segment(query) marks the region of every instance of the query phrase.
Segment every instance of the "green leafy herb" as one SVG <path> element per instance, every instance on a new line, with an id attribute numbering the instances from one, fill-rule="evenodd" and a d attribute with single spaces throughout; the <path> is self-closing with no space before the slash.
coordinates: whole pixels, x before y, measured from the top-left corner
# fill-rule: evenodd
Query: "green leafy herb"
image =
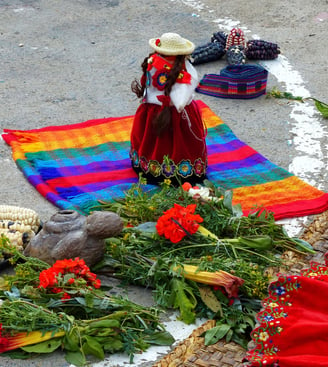
<path id="1" fill-rule="evenodd" d="M 88 356 L 92 355 L 99 359 L 104 359 L 105 353 L 114 353 L 119 351 L 127 353 L 132 361 L 134 354 L 144 351 L 152 344 L 160 344 L 169 345 L 173 343 L 174 339 L 159 322 L 159 310 L 155 308 L 147 308 L 134 303 L 120 296 L 108 296 L 99 289 L 85 288 L 83 292 L 74 293 L 74 289 L 70 294 L 71 298 L 64 300 L 54 294 L 46 295 L 44 291 L 37 287 L 37 273 L 45 269 L 44 263 L 40 262 L 33 258 L 27 258 L 16 253 L 17 249 L 13 249 L 13 256 L 22 262 L 15 267 L 18 273 L 6 277 L 6 281 L 2 286 L 11 288 L 1 290 L 0 295 L 1 304 L 0 311 L 0 352 L 10 351 L 11 355 L 23 357 L 27 354 L 40 353 L 51 353 L 60 346 L 66 351 L 66 361 L 77 366 L 83 366 L 88 364 Z M 10 349 L 21 349 L 25 354 L 15 353 Z M 28 272 L 21 271 L 28 268 Z M 23 282 L 26 275 L 26 284 Z"/>
<path id="2" fill-rule="evenodd" d="M 315 98 L 311 97 L 307 98 L 304 98 L 304 100 L 308 100 L 306 99 L 313 100 L 315 103 L 315 105 L 317 109 L 322 115 L 324 118 L 328 118 L 328 104 L 325 103 L 320 101 Z"/>
<path id="3" fill-rule="evenodd" d="M 274 88 L 269 92 L 267 93 L 267 97 L 272 97 L 280 99 L 284 99 L 293 100 L 301 102 L 303 102 L 307 100 L 311 100 L 314 101 L 316 109 L 319 111 L 324 118 L 328 118 L 328 104 L 325 103 L 313 97 L 307 97 L 295 96 L 291 93 L 287 92 L 282 92 L 277 89 L 278 88 Z"/>
<path id="4" fill-rule="evenodd" d="M 137 284 L 153 289 L 154 298 L 157 304 L 165 308 L 174 308 L 180 310 L 180 319 L 187 323 L 192 323 L 197 316 L 218 319 L 217 328 L 207 340 L 216 340 L 222 335 L 227 339 L 246 345 L 251 327 L 254 323 L 255 312 L 259 310 L 260 299 L 266 296 L 270 278 L 267 268 L 284 266 L 282 255 L 286 250 L 302 256 L 315 251 L 307 242 L 289 237 L 282 225 L 277 224 L 272 213 L 256 207 L 248 216 L 243 216 L 240 205 L 232 205 L 232 192 L 219 189 L 207 180 L 204 184 L 215 200 L 194 199 L 181 187 L 175 188 L 165 184 L 154 191 L 146 192 L 141 181 L 126 192 L 125 198 L 111 203 L 100 203 L 98 209 L 113 211 L 119 213 L 127 225 L 119 236 L 107 239 L 104 259 L 94 267 L 94 271 L 110 275 L 122 279 L 123 284 Z M 173 207 L 175 203 L 185 207 L 196 203 L 195 213 L 203 218 L 202 224 L 194 234 L 185 236 L 176 244 L 157 233 L 156 226 L 158 218 Z M 224 271 L 245 280 L 239 290 L 241 302 L 227 298 L 221 288 L 217 290 L 208 286 L 204 287 L 195 281 L 184 278 L 183 273 L 173 272 L 172 269 L 183 268 L 184 265 L 196 265 L 200 271 L 213 272 Z"/>

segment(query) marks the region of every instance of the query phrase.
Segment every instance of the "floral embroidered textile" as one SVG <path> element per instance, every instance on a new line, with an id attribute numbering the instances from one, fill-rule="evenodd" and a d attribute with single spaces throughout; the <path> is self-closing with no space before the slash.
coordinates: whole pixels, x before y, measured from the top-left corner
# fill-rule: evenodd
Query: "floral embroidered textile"
<path id="1" fill-rule="evenodd" d="M 297 367 L 319 367 L 328 366 L 328 278 L 327 255 L 326 258 L 326 266 L 313 262 L 309 268 L 302 271 L 302 275 L 281 275 L 278 280 L 269 285 L 269 295 L 263 302 L 263 308 L 257 317 L 259 325 L 252 331 L 252 337 L 255 347 L 247 352 L 246 359 L 246 366 Z"/>
<path id="2" fill-rule="evenodd" d="M 178 163 L 176 163 L 172 160 L 165 160 L 161 163 L 155 160 L 148 160 L 144 157 L 139 157 L 136 150 L 130 150 L 130 158 L 132 162 L 134 167 L 140 167 L 144 173 L 149 173 L 156 177 L 163 175 L 167 178 L 171 178 L 177 175 L 182 178 L 186 178 L 195 175 L 198 177 L 200 177 L 206 173 L 206 162 L 203 162 L 201 158 L 196 159 L 193 163 L 189 160 L 182 160 Z"/>
<path id="3" fill-rule="evenodd" d="M 161 91 L 164 90 L 166 82 L 167 82 L 168 75 L 168 71 L 165 69 L 160 69 L 156 71 L 152 78 L 152 83 L 154 87 Z"/>
<path id="4" fill-rule="evenodd" d="M 155 74 L 159 72 L 163 74 L 168 74 L 170 70 L 173 66 L 168 60 L 163 58 L 159 55 L 157 54 L 153 54 L 148 60 L 148 66 L 147 70 L 149 71 L 153 68 L 157 69 L 157 71 Z M 185 83 L 190 84 L 191 82 L 191 76 L 187 71 L 183 70 L 184 71 L 181 71 L 176 81 L 179 83 Z M 153 81 L 154 82 L 155 75 L 154 74 Z M 157 79 L 156 77 L 157 81 L 158 83 L 158 77 Z M 164 79 L 163 77 L 162 82 Z"/>

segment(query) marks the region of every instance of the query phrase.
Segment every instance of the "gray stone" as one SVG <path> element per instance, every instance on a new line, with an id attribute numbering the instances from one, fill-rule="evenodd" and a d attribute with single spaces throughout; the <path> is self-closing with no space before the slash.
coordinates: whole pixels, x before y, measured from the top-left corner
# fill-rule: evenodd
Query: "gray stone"
<path id="1" fill-rule="evenodd" d="M 105 251 L 105 239 L 119 234 L 123 227 L 123 222 L 117 214 L 111 212 L 105 211 L 94 212 L 88 216 L 84 216 L 73 210 L 61 210 L 54 214 L 49 221 L 45 222 L 41 231 L 33 238 L 24 251 L 25 256 L 36 257 L 52 265 L 58 260 L 78 257 L 84 260 L 89 267 L 91 267 L 103 258 Z"/>

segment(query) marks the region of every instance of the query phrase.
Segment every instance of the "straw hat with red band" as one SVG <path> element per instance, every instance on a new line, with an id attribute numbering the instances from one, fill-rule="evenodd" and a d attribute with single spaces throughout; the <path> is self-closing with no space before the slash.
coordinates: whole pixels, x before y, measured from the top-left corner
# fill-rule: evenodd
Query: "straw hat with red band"
<path id="1" fill-rule="evenodd" d="M 189 55 L 195 50 L 195 45 L 190 41 L 182 37 L 178 34 L 174 33 L 165 33 L 159 38 L 154 38 L 149 40 L 149 45 L 157 52 L 163 55 L 173 56 L 178 55 Z"/>

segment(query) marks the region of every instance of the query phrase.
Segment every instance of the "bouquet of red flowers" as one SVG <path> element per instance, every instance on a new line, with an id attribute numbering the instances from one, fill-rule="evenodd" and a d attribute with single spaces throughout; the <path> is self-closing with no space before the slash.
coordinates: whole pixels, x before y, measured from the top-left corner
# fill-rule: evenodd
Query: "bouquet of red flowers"
<path id="1" fill-rule="evenodd" d="M 51 267 L 40 272 L 38 289 L 44 289 L 46 293 L 58 294 L 62 294 L 62 300 L 71 298 L 70 292 L 73 291 L 76 296 L 76 290 L 90 289 L 98 289 L 101 285 L 101 281 L 97 278 L 96 274 L 92 273 L 83 259 L 76 258 L 72 259 L 57 260 Z"/>
<path id="2" fill-rule="evenodd" d="M 191 235 L 197 232 L 199 227 L 199 223 L 203 222 L 203 218 L 199 215 L 194 213 L 196 209 L 197 204 L 191 204 L 184 207 L 180 205 L 175 203 L 172 208 L 164 212 L 163 216 L 158 219 L 156 226 L 157 231 L 159 235 L 163 235 L 173 243 L 177 243 L 183 239 L 187 235 Z"/>

